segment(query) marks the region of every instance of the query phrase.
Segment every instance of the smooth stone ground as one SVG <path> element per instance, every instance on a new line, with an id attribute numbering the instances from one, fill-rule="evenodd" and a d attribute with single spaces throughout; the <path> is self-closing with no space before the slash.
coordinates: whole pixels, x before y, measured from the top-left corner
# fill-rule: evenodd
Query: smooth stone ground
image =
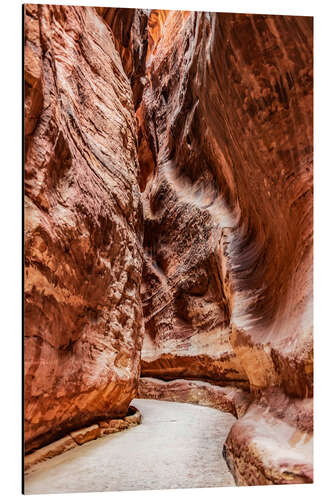
<path id="1" fill-rule="evenodd" d="M 223 444 L 235 419 L 232 415 L 211 408 L 182 403 L 137 399 L 132 402 L 142 412 L 142 424 L 134 428 L 87 443 L 50 460 L 25 479 L 25 494 L 128 490 L 234 486 L 235 483 L 222 456 Z"/>

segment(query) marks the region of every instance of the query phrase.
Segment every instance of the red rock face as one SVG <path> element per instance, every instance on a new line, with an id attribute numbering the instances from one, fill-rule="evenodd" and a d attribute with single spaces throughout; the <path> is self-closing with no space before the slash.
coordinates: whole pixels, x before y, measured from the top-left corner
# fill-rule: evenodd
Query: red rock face
<path id="1" fill-rule="evenodd" d="M 155 378 L 141 377 L 138 388 L 138 397 L 148 399 L 153 399 L 189 403 L 212 407 L 231 414 L 238 418 L 244 415 L 251 402 L 251 396 L 249 392 L 234 387 L 228 386 L 221 387 L 207 382 L 194 380 L 185 380 L 179 379 L 166 382 Z"/>
<path id="2" fill-rule="evenodd" d="M 142 213 L 138 182 L 137 135 L 131 88 L 114 45 L 110 30 L 94 11 L 88 8 L 27 5 L 25 9 L 25 320 L 25 427 L 26 451 L 42 446 L 71 430 L 91 423 L 100 418 L 125 415 L 130 401 L 135 396 L 140 367 L 140 354 L 143 330 L 142 310 L 139 292 L 142 268 Z"/>
<path id="3" fill-rule="evenodd" d="M 311 399 L 300 399 L 288 398 L 278 390 L 269 389 L 263 393 L 259 401 L 252 404 L 244 415 L 232 427 L 224 446 L 223 454 L 235 479 L 237 485 L 259 485 L 313 483 L 313 408 Z"/>
<path id="4" fill-rule="evenodd" d="M 97 418 L 124 416 L 137 388 L 143 327 L 142 308 L 145 326 L 141 358 L 140 396 L 215 405 L 240 417 L 230 432 L 223 452 L 238 484 L 274 484 L 312 481 L 312 404 L 313 382 L 312 293 L 312 18 L 300 17 L 204 13 L 131 9 L 50 7 L 27 6 L 26 11 L 25 67 L 26 223 L 26 438 L 28 451 L 73 429 L 94 423 Z"/>
<path id="5" fill-rule="evenodd" d="M 148 34 L 147 27 L 149 10 L 139 9 L 111 8 L 105 7 L 97 7 L 96 10 L 106 23 L 111 29 L 113 35 L 115 46 L 121 58 L 124 70 L 130 81 L 133 94 L 134 107 L 136 109 L 142 97 L 142 93 L 145 80 L 146 60 L 148 45 Z"/>
<path id="6" fill-rule="evenodd" d="M 169 12 L 161 20 L 156 14 L 149 27 L 154 44 L 147 60 L 147 82 L 138 113 L 154 160 L 153 172 L 147 181 L 143 194 L 145 229 L 144 247 L 145 251 L 143 300 L 146 328 L 142 359 L 142 371 L 146 376 L 203 378 L 244 385 L 247 381 L 253 391 L 277 384 L 292 396 L 309 396 L 312 392 L 312 102 L 312 18 Z"/>
<path id="7" fill-rule="evenodd" d="M 310 398 L 313 390 L 312 293 L 312 18 L 171 12 L 152 12 L 149 21 L 149 46 L 146 71 L 148 79 L 137 114 L 143 137 L 151 152 L 150 169 L 146 169 L 148 154 L 138 157 L 145 171 L 149 171 L 142 194 L 145 220 L 143 290 L 145 333 L 142 355 L 142 375 L 168 380 L 178 378 L 198 378 L 219 384 L 246 387 L 257 397 L 268 387 L 278 387 L 290 398 Z M 311 431 L 307 434 L 305 448 L 300 449 L 293 437 L 293 425 L 287 428 L 284 419 L 289 399 L 280 400 L 282 412 L 269 419 L 274 396 L 268 402 L 253 407 L 235 426 L 228 438 L 226 456 L 238 484 L 262 484 L 312 481 Z M 155 383 L 152 394 L 166 394 L 174 399 L 178 396 Z M 273 447 L 260 455 L 260 448 L 269 441 Z M 311 419 L 311 399 L 303 399 Z M 270 468 L 272 454 L 278 453 L 280 459 Z M 179 388 L 178 401 L 184 400 L 183 390 Z"/>

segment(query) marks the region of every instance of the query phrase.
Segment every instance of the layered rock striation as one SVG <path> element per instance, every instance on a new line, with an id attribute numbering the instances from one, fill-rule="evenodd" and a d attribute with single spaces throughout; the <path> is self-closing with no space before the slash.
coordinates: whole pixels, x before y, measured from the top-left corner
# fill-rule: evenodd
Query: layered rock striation
<path id="1" fill-rule="evenodd" d="M 25 10 L 25 312 L 25 429 L 26 451 L 30 451 L 58 438 L 73 429 L 89 425 L 98 419 L 124 416 L 135 393 L 140 371 L 140 355 L 143 327 L 140 287 L 142 268 L 142 212 L 138 181 L 137 136 L 132 91 L 109 29 L 92 8 L 26 5 Z"/>
<path id="2" fill-rule="evenodd" d="M 231 412 L 239 418 L 232 428 L 223 451 L 237 484 L 276 484 L 312 481 L 312 445 L 313 346 L 312 339 L 312 84 L 312 18 L 300 17 L 129 9 L 27 6 L 25 16 L 25 114 L 26 276 L 25 289 L 26 307 L 26 443 L 28 451 L 99 419 L 123 416 L 136 392 L 141 369 L 140 396 L 204 404 Z"/>
<path id="3" fill-rule="evenodd" d="M 168 12 L 162 17 L 154 16 L 156 25 L 148 24 L 154 44 L 147 59 L 147 82 L 138 113 L 154 162 L 142 196 L 145 217 L 143 297 L 146 330 L 142 358 L 142 370 L 146 376 L 206 378 L 218 381 L 248 384 L 253 391 L 279 384 L 291 396 L 311 396 L 312 390 L 312 110 L 312 19 L 308 18 L 179 12 Z"/>
<path id="4" fill-rule="evenodd" d="M 145 320 L 145 332 L 142 356 L 142 375 L 167 380 L 180 379 L 178 400 L 191 399 L 200 401 L 202 388 L 186 388 L 186 379 L 198 379 L 225 386 L 231 385 L 250 390 L 255 400 L 249 410 L 234 426 L 226 443 L 225 454 L 238 484 L 278 484 L 288 482 L 312 482 L 312 429 L 296 440 L 297 426 L 284 421 L 291 407 L 300 422 L 305 418 L 301 406 L 306 405 L 307 420 L 311 419 L 313 384 L 312 299 L 312 18 L 301 17 L 157 11 L 151 13 L 148 23 L 147 81 L 137 115 L 146 150 L 148 145 L 151 155 L 138 156 L 142 172 L 147 172 L 142 194 L 145 224 L 144 237 L 143 303 Z M 176 381 L 171 390 L 157 381 L 140 383 L 143 393 L 177 400 Z M 271 408 L 281 404 L 280 411 L 271 416 Z M 215 405 L 219 398 L 208 396 Z M 269 398 L 262 397 L 273 388 Z M 279 461 L 271 460 L 278 453 Z"/>
<path id="5" fill-rule="evenodd" d="M 258 399 L 251 404 L 244 415 L 233 425 L 224 446 L 223 454 L 234 477 L 237 485 L 268 485 L 312 483 L 314 478 L 313 471 L 313 406 L 312 399 L 289 398 L 278 389 L 265 389 Z"/>
<path id="6" fill-rule="evenodd" d="M 166 381 L 148 377 L 141 377 L 138 388 L 138 397 L 145 399 L 152 399 L 188 403 L 211 407 L 226 413 L 230 413 L 238 419 L 244 415 L 252 401 L 251 393 L 232 386 L 220 386 L 203 381 L 178 379 Z"/>

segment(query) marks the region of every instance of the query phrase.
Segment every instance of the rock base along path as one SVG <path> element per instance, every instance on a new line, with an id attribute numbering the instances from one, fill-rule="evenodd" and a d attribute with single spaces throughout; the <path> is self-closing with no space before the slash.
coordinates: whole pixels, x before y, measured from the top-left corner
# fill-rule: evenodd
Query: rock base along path
<path id="1" fill-rule="evenodd" d="M 142 424 L 134 428 L 84 444 L 50 460 L 41 465 L 39 470 L 27 475 L 25 481 L 25 494 L 134 490 L 233 486 L 235 484 L 222 455 L 223 445 L 231 426 L 235 420 L 234 416 L 211 408 L 188 404 L 152 400 L 136 399 L 132 403 L 142 412 Z"/>

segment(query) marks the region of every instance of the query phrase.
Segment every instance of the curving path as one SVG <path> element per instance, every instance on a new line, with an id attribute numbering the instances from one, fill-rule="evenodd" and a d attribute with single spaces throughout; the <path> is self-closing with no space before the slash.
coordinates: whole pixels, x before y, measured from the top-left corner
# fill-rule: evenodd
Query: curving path
<path id="1" fill-rule="evenodd" d="M 210 408 L 191 404 L 139 399 L 134 399 L 133 404 L 142 412 L 142 424 L 128 430 L 87 443 L 52 459 L 41 465 L 39 470 L 28 475 L 25 480 L 25 493 L 56 493 L 179 488 L 231 486 L 235 484 L 222 455 L 223 444 L 235 419 L 232 415 Z"/>

